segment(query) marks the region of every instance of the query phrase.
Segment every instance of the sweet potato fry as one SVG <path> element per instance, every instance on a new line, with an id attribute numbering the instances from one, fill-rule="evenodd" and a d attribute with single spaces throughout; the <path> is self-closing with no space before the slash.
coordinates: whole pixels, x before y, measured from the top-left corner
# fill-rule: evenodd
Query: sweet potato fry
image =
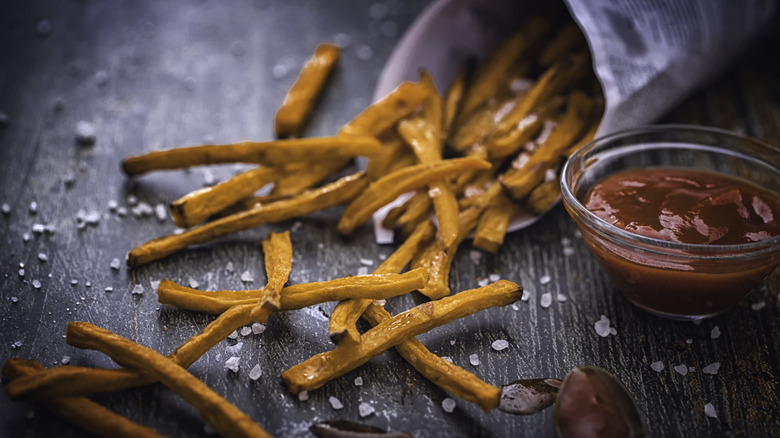
<path id="1" fill-rule="evenodd" d="M 536 186 L 529 194 L 524 203 L 533 214 L 542 214 L 551 208 L 558 200 L 560 196 L 560 183 L 557 179 L 550 181 L 546 181 Z"/>
<path id="2" fill-rule="evenodd" d="M 206 242 L 222 236 L 268 223 L 274 223 L 305 215 L 348 202 L 368 184 L 363 172 L 358 172 L 315 190 L 308 191 L 292 198 L 258 206 L 252 209 L 221 218 L 198 227 L 192 228 L 180 234 L 174 234 L 152 240 L 130 251 L 126 263 L 132 267 L 141 265 L 172 254 L 189 246 Z"/>
<path id="3" fill-rule="evenodd" d="M 541 130 L 546 121 L 555 118 L 565 100 L 557 96 L 541 104 L 528 115 L 519 122 L 507 133 L 501 137 L 494 138 L 486 145 L 491 159 L 503 159 L 518 153 L 529 140 Z"/>
<path id="4" fill-rule="evenodd" d="M 466 95 L 461 110 L 463 115 L 468 115 L 487 100 L 498 95 L 498 91 L 502 85 L 505 85 L 510 72 L 532 47 L 549 32 L 550 24 L 548 20 L 540 16 L 535 16 L 528 19 L 521 29 L 502 42 L 500 46 L 491 54 L 490 58 L 477 69 L 473 82 Z"/>
<path id="5" fill-rule="evenodd" d="M 154 350 L 144 347 L 116 334 L 86 322 L 73 322 L 68 325 L 65 342 L 78 348 L 98 350 L 108 355 L 116 362 L 125 366 L 142 370 L 150 374 L 170 389 L 177 393 L 195 408 L 211 425 L 221 435 L 234 437 L 271 437 L 254 420 L 191 374 L 184 368 Z"/>
<path id="6" fill-rule="evenodd" d="M 585 76 L 588 71 L 589 59 L 585 53 L 575 53 L 559 60 L 544 72 L 518 105 L 511 109 L 499 122 L 489 136 L 487 142 L 490 143 L 495 142 L 498 138 L 508 135 L 518 124 L 538 107 L 549 99 L 564 92 L 579 80 Z"/>
<path id="7" fill-rule="evenodd" d="M 517 209 L 516 203 L 502 193 L 494 199 L 483 213 L 476 228 L 474 235 L 473 243 L 474 247 L 493 253 L 497 252 L 503 243 L 512 216 Z"/>
<path id="8" fill-rule="evenodd" d="M 489 162 L 471 157 L 451 159 L 429 164 L 421 164 L 400 169 L 375 181 L 347 206 L 338 224 L 338 230 L 343 234 L 349 234 L 359 225 L 365 222 L 380 208 L 404 193 L 412 191 L 431 183 L 454 175 L 464 170 L 471 169 L 485 169 L 491 166 Z"/>
<path id="9" fill-rule="evenodd" d="M 96 436 L 111 438 L 135 438 L 140 436 L 153 438 L 162 436 L 152 429 L 138 424 L 114 412 L 95 402 L 84 397 L 36 397 L 37 402 L 63 419 L 75 425 Z M 2 373 L 13 380 L 24 377 L 34 377 L 45 368 L 38 363 L 30 360 L 11 359 L 5 362 Z"/>
<path id="10" fill-rule="evenodd" d="M 271 192 L 271 196 L 284 197 L 288 197 L 298 195 L 324 181 L 344 168 L 350 163 L 349 159 L 337 158 L 311 163 L 293 163 L 283 166 L 283 174 L 276 182 Z"/>
<path id="11" fill-rule="evenodd" d="M 365 135 L 377 137 L 384 131 L 393 126 L 397 121 L 418 109 L 429 96 L 429 89 L 417 83 L 409 82 L 403 82 L 387 95 L 367 108 L 339 130 L 339 135 L 344 136 Z"/>
<path id="12" fill-rule="evenodd" d="M 443 128 L 445 133 L 449 133 L 452 129 L 456 118 L 460 112 L 468 85 L 471 82 L 475 66 L 473 58 L 469 58 L 458 71 L 447 89 L 443 98 L 444 111 L 443 114 Z"/>
<path id="13" fill-rule="evenodd" d="M 330 301 L 339 301 L 350 298 L 385 299 L 410 292 L 424 286 L 428 280 L 428 272 L 424 269 L 415 269 L 402 274 L 394 274 L 370 275 L 340 278 L 328 281 L 298 284 L 284 287 L 281 293 L 280 304 L 280 311 L 294 310 Z M 158 287 L 158 301 L 162 304 L 169 304 L 183 309 L 218 314 L 236 305 L 255 304 L 263 292 L 259 290 L 243 291 L 221 291 L 209 292 L 185 287 L 168 280 L 163 280 Z"/>
<path id="14" fill-rule="evenodd" d="M 549 67 L 557 60 L 569 53 L 579 50 L 585 46 L 586 41 L 580 28 L 575 23 L 569 23 L 562 27 L 547 43 L 539 55 L 539 65 L 543 67 Z"/>
<path id="15" fill-rule="evenodd" d="M 360 335 L 355 325 L 365 309 L 375 300 L 363 298 L 353 298 L 340 301 L 331 314 L 329 321 L 329 337 L 336 345 L 360 343 Z M 429 221 L 423 221 L 415 230 L 373 273 L 377 274 L 400 273 L 419 249 L 422 243 L 430 239 L 434 233 L 434 225 Z"/>
<path id="16" fill-rule="evenodd" d="M 417 338 L 412 338 L 394 347 L 402 357 L 427 379 L 441 388 L 458 397 L 477 404 L 484 412 L 488 412 L 495 408 L 499 405 L 502 392 L 500 388 L 483 381 L 475 375 L 445 359 L 436 355 L 428 350 Z M 362 315 L 373 327 L 386 320 L 391 319 L 392 315 L 379 305 L 370 305 Z"/>
<path id="17" fill-rule="evenodd" d="M 264 255 L 267 278 L 267 282 L 262 292 L 257 304 L 253 309 L 251 313 L 254 320 L 264 324 L 270 314 L 281 309 L 280 298 L 281 291 L 288 279 L 292 268 L 292 247 L 289 230 L 282 233 L 270 233 L 267 238 L 263 240 L 262 244 Z"/>
<path id="18" fill-rule="evenodd" d="M 433 328 L 490 307 L 504 306 L 520 299 L 522 288 L 518 285 L 504 279 L 495 283 L 476 289 L 469 290 L 438 300 L 424 303 L 384 321 L 362 335 L 362 341 L 355 345 L 339 346 L 333 350 L 316 355 L 297 365 L 283 372 L 281 376 L 290 391 L 296 394 L 304 390 L 310 391 L 320 387 L 330 380 L 340 376 L 358 367 L 377 355 L 392 347 L 410 339 Z"/>
<path id="19" fill-rule="evenodd" d="M 33 376 L 21 377 L 7 384 L 4 388 L 9 396 L 14 400 L 38 397 L 51 398 L 66 396 L 117 391 L 149 384 L 155 382 L 154 378 L 137 370 L 121 368 L 107 369 L 82 367 L 66 365 L 42 370 Z M 221 314 L 198 334 L 187 341 L 168 357 L 183 367 L 188 367 L 215 345 L 223 340 L 236 329 L 251 322 L 250 310 L 254 307 L 254 303 L 231 307 Z"/>
<path id="20" fill-rule="evenodd" d="M 149 171 L 179 169 L 200 165 L 243 162 L 267 165 L 271 166 L 299 162 L 318 162 L 323 160 L 340 158 L 346 159 L 373 154 L 379 151 L 380 144 L 374 137 L 363 135 L 355 135 L 348 137 L 339 136 L 273 140 L 260 142 L 246 141 L 230 144 L 192 146 L 156 151 L 126 158 L 122 163 L 122 169 L 129 176 L 141 174 Z"/>
<path id="21" fill-rule="evenodd" d="M 517 168 L 513 167 L 500 177 L 500 182 L 513 199 L 519 200 L 525 197 L 535 186 L 543 181 L 546 171 L 552 167 L 557 165 L 562 155 L 580 136 L 586 125 L 592 105 L 592 100 L 580 91 L 573 91 L 569 97 L 566 112 L 561 121 L 542 145 L 535 151 L 531 155 L 525 164 Z"/>
<path id="22" fill-rule="evenodd" d="M 275 130 L 277 138 L 294 137 L 299 137 L 305 124 L 308 120 L 329 76 L 340 58 L 340 48 L 334 44 L 322 43 L 316 47 L 313 55 L 304 65 L 296 81 L 288 91 L 284 100 L 275 115 Z"/>
<path id="23" fill-rule="evenodd" d="M 236 175 L 226 181 L 211 187 L 206 187 L 192 192 L 170 203 L 170 211 L 176 225 L 183 228 L 188 228 L 199 224 L 213 215 L 238 202 L 251 196 L 265 186 L 281 177 L 279 168 L 260 166 Z"/>

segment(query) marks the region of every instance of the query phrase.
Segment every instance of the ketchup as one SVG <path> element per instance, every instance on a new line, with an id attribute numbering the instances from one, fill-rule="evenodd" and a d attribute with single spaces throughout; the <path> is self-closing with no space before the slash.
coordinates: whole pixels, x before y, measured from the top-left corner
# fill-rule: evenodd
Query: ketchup
<path id="1" fill-rule="evenodd" d="M 755 242 L 780 234 L 780 196 L 750 182 L 715 172 L 677 168 L 629 169 L 609 176 L 594 186 L 586 197 L 585 206 L 603 220 L 634 233 L 658 239 L 691 244 L 714 244 L 725 245 Z"/>
<path id="2" fill-rule="evenodd" d="M 709 252 L 693 248 L 679 249 L 635 243 L 620 243 L 592 233 L 582 234 L 613 284 L 638 306 L 666 316 L 684 319 L 711 316 L 734 306 L 778 265 L 780 251 L 761 257 L 745 256 L 736 244 L 745 244 L 767 239 L 780 234 L 780 195 L 748 181 L 715 172 L 678 168 L 627 169 L 606 177 L 595 185 L 586 195 L 583 204 L 598 217 L 632 233 L 662 240 L 709 247 L 718 245 L 718 253 L 725 256 L 714 258 L 698 256 Z"/>

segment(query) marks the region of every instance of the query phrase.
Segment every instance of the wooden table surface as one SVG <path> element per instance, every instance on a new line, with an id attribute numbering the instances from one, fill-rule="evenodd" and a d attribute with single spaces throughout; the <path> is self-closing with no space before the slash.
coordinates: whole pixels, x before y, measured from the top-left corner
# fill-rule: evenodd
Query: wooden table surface
<path id="1" fill-rule="evenodd" d="M 331 135 L 369 103 L 380 72 L 394 45 L 428 2 L 402 1 L 245 1 L 117 2 L 40 0 L 6 6 L 0 18 L 0 198 L 12 211 L 0 214 L 0 312 L 0 359 L 33 358 L 45 365 L 115 366 L 104 355 L 67 346 L 63 339 L 68 321 L 89 321 L 166 354 L 203 328 L 214 317 L 158 305 L 153 283 L 165 278 L 205 290 L 260 288 L 265 280 L 260 242 L 270 231 L 291 230 L 295 258 L 290 283 L 314 282 L 358 273 L 368 260 L 377 263 L 394 248 L 375 244 L 368 225 L 346 240 L 335 232 L 338 209 L 275 225 L 264 226 L 134 269 L 110 267 L 113 258 L 124 261 L 128 249 L 174 230 L 172 220 L 133 214 L 134 202 L 161 206 L 196 188 L 226 178 L 244 167 L 231 165 L 152 174 L 130 180 L 118 170 L 121 158 L 146 151 L 201 143 L 272 139 L 272 116 L 302 64 L 318 42 L 339 40 L 345 47 L 341 62 L 306 135 Z M 495 255 L 473 251 L 467 242 L 458 253 L 450 282 L 454 291 L 471 288 L 492 274 L 522 284 L 531 298 L 512 306 L 487 310 L 419 337 L 430 348 L 497 386 L 519 378 L 562 377 L 576 365 L 598 365 L 615 373 L 632 392 L 645 415 L 652 436 L 780 436 L 780 277 L 777 273 L 732 311 L 697 323 L 662 320 L 635 307 L 612 290 L 561 205 L 533 226 L 509 235 L 503 248 Z M 277 436 L 311 436 L 308 427 L 319 420 L 344 419 L 426 436 L 554 436 L 552 408 L 525 418 L 496 411 L 485 414 L 475 405 L 459 399 L 452 414 L 441 409 L 448 394 L 423 378 L 392 351 L 313 392 L 302 402 L 287 391 L 278 374 L 314 354 L 332 348 L 326 334 L 330 304 L 272 316 L 265 332 L 220 342 L 189 370 Z M 780 145 L 780 68 L 777 33 L 667 115 L 664 120 L 730 128 Z M 167 436 L 207 436 L 205 424 L 196 411 L 160 384 L 92 397 L 96 401 Z M 84 432 L 31 402 L 12 402 L 0 396 L 0 436 L 81 436 Z M 80 120 L 94 126 L 96 143 L 85 146 L 74 141 Z M 420 296 L 412 295 L 388 304 L 394 312 L 420 302 Z M 601 338 L 593 325 L 605 316 L 616 334 Z M 239 373 L 227 370 L 224 364 L 241 343 Z M 96 222 L 79 228 L 79 212 L 99 214 Z M 264 372 L 256 382 L 249 379 L 248 371 L 258 363 Z M 490 344 L 499 338 L 509 341 L 508 349 L 495 352 Z M 361 418 L 360 403 L 368 403 L 376 412 Z M 34 224 L 50 225 L 54 232 L 34 233 Z M 109 207 L 113 202 L 129 211 L 124 217 Z M 332 395 L 344 405 L 337 411 L 328 401 Z M 553 297 L 550 307 L 540 305 L 545 293 Z M 245 271 L 255 278 L 251 284 L 241 280 Z M 131 294 L 135 285 L 143 286 L 143 295 Z M 479 357 L 479 366 L 469 364 L 473 353 Z"/>

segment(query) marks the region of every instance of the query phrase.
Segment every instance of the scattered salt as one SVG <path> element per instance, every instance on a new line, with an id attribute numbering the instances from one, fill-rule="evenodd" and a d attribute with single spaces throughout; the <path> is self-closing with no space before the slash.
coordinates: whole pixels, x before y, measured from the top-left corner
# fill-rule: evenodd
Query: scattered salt
<path id="1" fill-rule="evenodd" d="M 232 333 L 227 336 L 230 339 L 237 339 L 239 335 L 237 330 L 234 330 Z"/>
<path id="2" fill-rule="evenodd" d="M 453 359 L 451 357 L 447 356 L 444 356 L 440 357 L 444 360 L 445 360 L 451 363 L 454 363 Z"/>
<path id="3" fill-rule="evenodd" d="M 250 370 L 249 374 L 249 378 L 254 381 L 258 380 L 262 375 L 262 370 L 259 364 L 257 364 Z"/>
<path id="4" fill-rule="evenodd" d="M 490 274 L 488 278 L 489 278 L 490 282 L 496 282 L 500 280 L 501 278 L 499 274 L 497 274 L 493 273 L 495 274 Z"/>
<path id="5" fill-rule="evenodd" d="M 509 343 L 507 340 L 501 339 L 497 339 L 499 340 L 494 341 L 491 345 L 492 348 L 497 351 L 501 351 L 509 347 Z"/>
<path id="6" fill-rule="evenodd" d="M 551 282 L 551 278 L 550 275 L 544 274 L 546 275 L 541 276 L 539 280 L 540 284 L 545 285 Z"/>
<path id="7" fill-rule="evenodd" d="M 10 298 L 12 303 L 17 303 L 19 302 L 19 298 L 15 296 L 13 296 Z"/>
<path id="8" fill-rule="evenodd" d="M 204 170 L 203 168 L 203 185 L 206 186 L 211 186 L 215 185 L 218 181 L 217 177 L 209 168 L 205 168 Z"/>
<path id="9" fill-rule="evenodd" d="M 158 221 L 163 222 L 168 218 L 168 213 L 166 207 L 162 204 L 156 204 L 154 208 L 154 212 L 156 217 L 157 217 Z"/>
<path id="10" fill-rule="evenodd" d="M 368 267 L 364 266 L 362 266 L 358 268 L 356 276 L 365 276 L 369 274 L 369 270 Z"/>
<path id="11" fill-rule="evenodd" d="M 191 277 L 189 277 L 188 280 L 189 287 L 193 289 L 197 289 L 200 285 L 200 283 L 195 279 Z"/>
<path id="12" fill-rule="evenodd" d="M 657 372 L 661 372 L 665 367 L 664 363 L 661 361 L 656 361 L 651 364 L 651 368 L 652 370 Z"/>
<path id="13" fill-rule="evenodd" d="M 360 258 L 360 263 L 365 266 L 372 266 L 374 265 L 374 261 L 370 259 L 364 258 Z"/>
<path id="14" fill-rule="evenodd" d="M 712 418 L 717 418 L 717 413 L 714 406 L 710 403 L 708 403 L 704 405 L 704 414 L 709 417 Z"/>
<path id="15" fill-rule="evenodd" d="M 719 327 L 717 325 L 712 328 L 710 335 L 712 339 L 718 339 L 721 335 L 721 331 Z"/>
<path id="16" fill-rule="evenodd" d="M 674 366 L 674 370 L 678 373 L 683 376 L 687 375 L 689 371 L 689 367 L 683 364 L 678 365 Z"/>
<path id="17" fill-rule="evenodd" d="M 457 405 L 456 401 L 451 398 L 445 398 L 442 402 L 442 408 L 445 412 L 450 413 L 452 413 L 455 409 Z"/>
<path id="18" fill-rule="evenodd" d="M 606 337 L 612 334 L 612 330 L 610 326 L 610 321 L 605 315 L 601 315 L 601 318 L 594 325 L 595 330 L 598 335 L 602 337 Z"/>
<path id="19" fill-rule="evenodd" d="M 344 33 L 340 33 L 335 35 L 333 39 L 334 43 L 342 49 L 344 49 L 350 46 L 352 42 L 352 37 L 348 34 Z"/>
<path id="20" fill-rule="evenodd" d="M 38 253 L 37 257 L 40 262 L 45 262 L 48 260 L 48 256 L 44 253 Z"/>
<path id="21" fill-rule="evenodd" d="M 225 363 L 225 368 L 233 372 L 238 372 L 240 368 L 240 358 L 236 356 L 231 356 Z"/>
<path id="22" fill-rule="evenodd" d="M 108 293 L 111 292 L 113 292 L 113 287 L 109 286 L 107 287 L 105 287 L 104 291 Z"/>
<path id="23" fill-rule="evenodd" d="M 304 390 L 298 393 L 298 400 L 301 401 L 305 401 L 309 399 L 309 395 L 308 391 Z"/>
<path id="24" fill-rule="evenodd" d="M 31 228 L 32 232 L 36 234 L 41 234 L 46 231 L 46 226 L 43 224 L 38 223 L 34 223 Z"/>
<path id="25" fill-rule="evenodd" d="M 10 205 L 7 203 L 3 203 L 1 207 L 0 205 L 0 212 L 1 210 L 3 214 L 8 215 L 10 214 L 12 210 Z"/>
<path id="26" fill-rule="evenodd" d="M 24 277 L 25 275 L 25 271 L 24 269 L 20 269 L 18 270 L 18 274 L 20 277 Z"/>
<path id="27" fill-rule="evenodd" d="M 557 301 L 562 302 L 566 302 L 568 299 L 566 295 L 559 293 L 556 297 Z"/>
<path id="28" fill-rule="evenodd" d="M 34 215 L 37 214 L 38 210 L 38 205 L 36 201 L 32 201 L 29 206 L 29 213 Z"/>
<path id="29" fill-rule="evenodd" d="M 252 273 L 251 273 L 247 270 L 242 273 L 240 279 L 241 277 L 241 281 L 246 283 L 250 283 L 254 282 L 254 278 Z"/>
<path id="30" fill-rule="evenodd" d="M 110 264 L 110 268 L 114 270 L 119 270 L 121 265 L 121 263 L 119 259 L 117 258 L 115 258 L 111 260 Z"/>
<path id="31" fill-rule="evenodd" d="M 343 408 L 344 406 L 340 400 L 334 396 L 330 396 L 328 400 L 331 406 L 334 410 L 339 410 Z"/>
<path id="32" fill-rule="evenodd" d="M 117 201 L 112 199 L 108 201 L 107 206 L 109 210 L 109 211 L 114 212 L 118 207 L 119 206 Z"/>
<path id="33" fill-rule="evenodd" d="M 266 330 L 266 326 L 263 324 L 256 322 L 252 324 L 251 329 L 252 333 L 258 335 L 256 334 L 261 334 Z"/>
<path id="34" fill-rule="evenodd" d="M 478 355 L 476 354 L 472 354 L 470 355 L 469 356 L 469 363 L 473 366 L 478 366 L 480 365 L 480 361 Z"/>
<path id="35" fill-rule="evenodd" d="M 751 305 L 751 309 L 755 311 L 761 310 L 762 309 L 766 306 L 766 302 L 764 301 L 761 301 L 754 303 Z"/>
<path id="36" fill-rule="evenodd" d="M 145 202 L 141 201 L 136 204 L 136 205 L 132 207 L 131 212 L 135 217 L 146 217 L 152 215 L 154 211 L 153 207 L 149 204 Z"/>
<path id="37" fill-rule="evenodd" d="M 78 285 L 78 280 L 76 279 L 72 279 L 70 283 L 72 285 L 70 286 L 74 286 Z"/>
<path id="38" fill-rule="evenodd" d="M 96 140 L 96 131 L 94 127 L 90 122 L 81 120 L 77 122 L 75 129 L 75 137 L 78 142 L 82 144 L 93 144 Z"/>
<path id="39" fill-rule="evenodd" d="M 23 342 L 21 340 L 17 340 L 11 344 L 12 349 L 15 349 L 20 348 L 23 346 Z"/>
<path id="40" fill-rule="evenodd" d="M 356 52 L 355 52 L 358 59 L 365 61 L 371 60 L 373 57 L 373 50 L 370 46 L 366 45 L 361 45 L 357 47 Z"/>
<path id="41" fill-rule="evenodd" d="M 61 363 L 64 365 L 68 364 L 70 362 L 71 358 L 68 356 L 63 356 L 62 360 L 61 358 Z"/>
<path id="42" fill-rule="evenodd" d="M 357 386 L 362 386 L 363 384 L 363 380 L 361 376 L 357 376 L 354 380 L 354 385 Z"/>
<path id="43" fill-rule="evenodd" d="M 714 375 L 718 373 L 720 366 L 720 362 L 714 362 L 702 368 L 702 372 L 706 374 Z"/>
<path id="44" fill-rule="evenodd" d="M 521 297 L 521 301 L 527 302 L 530 298 L 530 292 L 526 290 L 523 290 L 523 293 Z"/>
<path id="45" fill-rule="evenodd" d="M 30 234 L 26 232 L 25 231 L 22 235 L 22 238 L 24 242 L 26 242 L 30 240 Z"/>
<path id="46" fill-rule="evenodd" d="M 243 327 L 242 327 L 240 331 L 240 335 L 245 337 L 250 335 L 251 333 L 252 335 L 252 331 L 251 327 L 247 326 Z"/>
<path id="47" fill-rule="evenodd" d="M 48 36 L 52 32 L 53 26 L 50 20 L 46 19 L 42 19 L 38 24 L 36 28 L 36 31 L 39 36 L 44 37 Z"/>
<path id="48" fill-rule="evenodd" d="M 134 295 L 142 295 L 144 292 L 144 287 L 140 284 L 135 284 L 133 288 L 131 293 Z"/>
<path id="49" fill-rule="evenodd" d="M 477 284 L 480 287 L 484 287 L 488 285 L 489 283 L 489 279 L 487 278 L 483 278 L 478 281 Z"/>
<path id="50" fill-rule="evenodd" d="M 552 300 L 552 294 L 550 293 L 545 293 L 541 295 L 540 303 L 541 307 L 545 308 L 549 308 L 551 306 Z"/>
<path id="51" fill-rule="evenodd" d="M 359 416 L 362 418 L 371 415 L 375 413 L 375 408 L 368 403 L 364 402 L 363 402 L 358 405 Z"/>
<path id="52" fill-rule="evenodd" d="M 233 273 L 234 271 L 234 267 L 233 263 L 229 261 L 226 265 L 226 267 L 225 268 L 228 273 Z"/>
<path id="53" fill-rule="evenodd" d="M 35 289 L 39 289 L 41 288 L 41 284 L 39 280 L 34 280 L 33 279 L 32 284 Z"/>
<path id="54" fill-rule="evenodd" d="M 235 356 L 239 354 L 243 347 L 243 343 L 241 342 L 237 342 L 236 344 L 227 346 L 225 350 L 226 355 L 231 356 Z"/>

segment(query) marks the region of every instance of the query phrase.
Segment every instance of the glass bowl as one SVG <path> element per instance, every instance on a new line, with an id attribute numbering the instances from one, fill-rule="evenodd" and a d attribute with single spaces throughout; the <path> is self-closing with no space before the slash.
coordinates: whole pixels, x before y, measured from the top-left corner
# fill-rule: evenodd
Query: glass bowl
<path id="1" fill-rule="evenodd" d="M 614 286 L 636 305 L 658 315 L 676 319 L 697 319 L 713 316 L 734 306 L 765 279 L 780 263 L 780 234 L 755 242 L 726 245 L 682 243 L 647 237 L 622 228 L 603 220 L 583 205 L 585 197 L 593 186 L 607 176 L 623 170 L 662 167 L 683 168 L 716 172 L 749 181 L 776 194 L 780 194 L 780 150 L 762 142 L 736 133 L 718 129 L 681 125 L 654 125 L 612 134 L 595 140 L 572 155 L 563 168 L 561 180 L 562 202 L 579 228 L 585 241 Z"/>

